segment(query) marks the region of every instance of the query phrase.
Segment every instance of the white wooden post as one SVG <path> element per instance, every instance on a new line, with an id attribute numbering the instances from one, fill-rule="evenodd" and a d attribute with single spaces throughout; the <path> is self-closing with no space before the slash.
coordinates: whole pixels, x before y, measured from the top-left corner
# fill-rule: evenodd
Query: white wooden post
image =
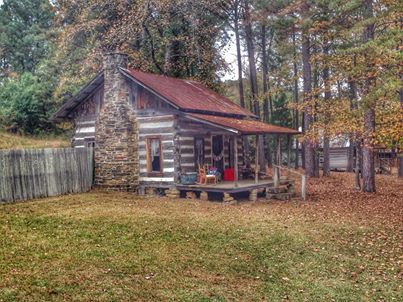
<path id="1" fill-rule="evenodd" d="M 280 135 L 277 135 L 276 140 L 276 152 L 275 161 L 274 180 L 274 185 L 276 188 L 279 187 L 280 181 L 280 174 L 281 156 L 281 146 Z"/>
<path id="2" fill-rule="evenodd" d="M 287 169 L 287 179 L 290 179 L 291 160 L 291 135 L 287 135 Z"/>
<path id="3" fill-rule="evenodd" d="M 303 200 L 306 200 L 306 177 L 305 175 L 301 175 L 301 195 Z"/>
<path id="4" fill-rule="evenodd" d="M 275 165 L 274 172 L 274 187 L 277 188 L 279 187 L 279 174 L 278 170 L 279 171 L 277 167 L 277 165 Z"/>

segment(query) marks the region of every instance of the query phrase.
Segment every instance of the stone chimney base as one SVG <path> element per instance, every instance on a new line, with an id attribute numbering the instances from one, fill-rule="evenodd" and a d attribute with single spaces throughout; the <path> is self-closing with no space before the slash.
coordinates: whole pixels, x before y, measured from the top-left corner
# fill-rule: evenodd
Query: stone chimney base
<path id="1" fill-rule="evenodd" d="M 110 190 L 127 191 L 135 192 L 138 186 L 139 178 L 138 132 L 138 127 L 136 118 L 133 110 L 129 105 L 129 91 L 127 81 L 119 71 L 119 67 L 127 68 L 127 55 L 116 53 L 106 55 L 104 66 L 104 101 L 96 123 L 95 146 L 95 186 Z"/>

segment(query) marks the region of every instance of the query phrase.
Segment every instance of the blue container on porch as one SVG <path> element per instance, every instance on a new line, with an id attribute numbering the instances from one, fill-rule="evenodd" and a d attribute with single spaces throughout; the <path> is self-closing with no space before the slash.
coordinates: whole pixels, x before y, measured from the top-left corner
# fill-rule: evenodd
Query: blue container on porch
<path id="1" fill-rule="evenodd" d="M 181 174 L 181 184 L 187 185 L 191 185 L 196 184 L 197 178 L 197 172 L 186 172 L 188 173 Z"/>

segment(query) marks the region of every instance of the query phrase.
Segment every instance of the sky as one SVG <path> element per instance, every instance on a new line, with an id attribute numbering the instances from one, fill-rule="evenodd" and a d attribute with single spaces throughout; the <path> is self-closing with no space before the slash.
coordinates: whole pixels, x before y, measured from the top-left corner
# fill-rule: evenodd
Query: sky
<path id="1" fill-rule="evenodd" d="M 222 54 L 229 67 L 229 71 L 221 78 L 223 81 L 228 80 L 234 80 L 238 78 L 237 69 L 236 47 L 235 39 L 234 35 L 231 35 L 231 39 L 230 41 L 222 51 Z"/>

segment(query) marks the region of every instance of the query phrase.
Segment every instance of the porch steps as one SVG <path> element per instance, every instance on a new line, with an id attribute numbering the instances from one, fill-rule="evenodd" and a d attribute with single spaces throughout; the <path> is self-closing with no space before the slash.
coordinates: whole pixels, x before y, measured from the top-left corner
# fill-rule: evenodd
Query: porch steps
<path id="1" fill-rule="evenodd" d="M 294 196 L 294 194 L 292 193 L 280 193 L 272 194 L 268 193 L 270 194 L 266 194 L 266 199 L 271 199 L 284 200 L 291 200 Z"/>
<path id="2" fill-rule="evenodd" d="M 284 185 L 282 185 L 276 188 L 272 187 L 274 188 L 268 188 L 267 191 L 268 193 L 272 194 L 287 193 L 288 191 L 288 187 Z"/>
<path id="3" fill-rule="evenodd" d="M 288 201 L 292 200 L 295 195 L 295 182 L 293 181 L 282 181 L 280 185 L 278 187 L 274 187 L 266 188 L 266 199 L 271 200 L 269 199 L 285 200 L 283 201 L 288 200 Z"/>

